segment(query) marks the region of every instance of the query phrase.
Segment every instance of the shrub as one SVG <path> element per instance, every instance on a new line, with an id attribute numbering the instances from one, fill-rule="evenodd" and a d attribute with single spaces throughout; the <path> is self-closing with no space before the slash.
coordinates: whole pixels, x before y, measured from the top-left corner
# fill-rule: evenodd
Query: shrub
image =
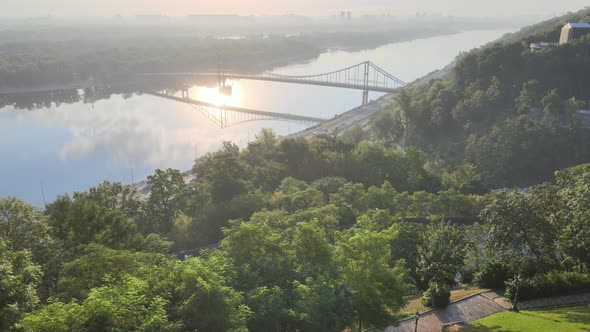
<path id="1" fill-rule="evenodd" d="M 545 274 L 539 274 L 531 278 L 522 280 L 520 284 L 519 295 L 519 301 L 522 300 L 572 294 L 573 293 L 590 292 L 590 274 L 586 274 L 571 272 L 552 271 Z M 506 295 L 513 301 L 516 288 L 516 282 L 512 280 L 506 283 Z"/>
<path id="2" fill-rule="evenodd" d="M 505 286 L 505 282 L 509 279 L 509 274 L 505 265 L 500 262 L 496 260 L 490 259 L 485 262 L 480 268 L 480 269 L 474 276 L 474 281 L 479 287 L 484 288 L 488 288 L 493 289 L 498 288 L 502 288 Z"/>
<path id="3" fill-rule="evenodd" d="M 422 300 L 422 304 L 428 307 L 442 308 L 446 308 L 449 304 L 451 295 L 450 288 L 447 284 L 441 283 L 431 283 L 428 289 L 423 293 Z"/>
<path id="4" fill-rule="evenodd" d="M 464 284 L 469 284 L 473 282 L 474 278 L 474 270 L 472 269 L 465 269 L 461 271 L 461 277 L 460 281 Z"/>
<path id="5" fill-rule="evenodd" d="M 344 178 L 338 177 L 324 177 L 324 178 L 317 180 L 312 183 L 312 186 L 324 193 L 326 195 L 333 194 L 337 193 L 339 189 L 345 185 L 349 181 Z"/>

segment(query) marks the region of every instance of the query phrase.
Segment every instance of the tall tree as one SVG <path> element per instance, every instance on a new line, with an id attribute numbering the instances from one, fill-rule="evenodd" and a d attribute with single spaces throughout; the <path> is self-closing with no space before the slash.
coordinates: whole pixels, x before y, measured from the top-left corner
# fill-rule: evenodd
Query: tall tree
<path id="1" fill-rule="evenodd" d="M 541 103 L 540 86 L 539 82 L 535 80 L 531 80 L 524 83 L 521 90 L 520 94 L 516 100 L 517 109 L 519 113 L 524 114 L 528 113 L 532 107 L 539 106 Z"/>
<path id="2" fill-rule="evenodd" d="M 110 210 L 87 198 L 83 195 L 75 194 L 73 199 L 68 196 L 62 196 L 48 206 L 47 210 L 49 214 L 48 220 L 54 237 L 62 242 L 65 249 L 75 253 L 81 246 L 94 242 L 113 248 L 135 248 L 141 245 L 142 240 L 135 222 L 118 209 Z"/>
<path id="3" fill-rule="evenodd" d="M 241 160 L 238 146 L 229 142 L 224 142 L 222 149 L 219 151 L 205 156 L 197 160 L 193 168 L 193 174 L 200 180 L 206 181 L 209 184 L 212 197 L 214 201 L 219 202 L 230 200 L 236 196 L 245 193 L 249 189 L 251 174 L 251 170 L 248 164 Z"/>
<path id="4" fill-rule="evenodd" d="M 516 284 L 516 293 L 513 303 L 513 309 L 517 310 L 519 282 L 524 278 L 529 277 L 536 273 L 547 271 L 556 265 L 556 255 L 554 241 L 556 237 L 556 231 L 553 225 L 542 217 L 529 198 L 517 191 L 496 199 L 481 211 L 481 217 L 490 229 L 486 244 L 509 269 Z"/>
<path id="5" fill-rule="evenodd" d="M 569 267 L 576 266 L 581 270 L 586 271 L 590 271 L 590 172 L 584 172 L 581 174 L 570 176 L 565 172 L 560 172 L 557 174 L 558 184 L 562 189 L 559 194 L 564 208 L 552 216 L 559 227 L 558 232 L 559 237 L 558 246 L 564 253 L 566 259 L 571 258 L 574 262 L 568 262 Z"/>
<path id="6" fill-rule="evenodd" d="M 422 284 L 423 290 L 430 283 L 449 284 L 464 264 L 467 243 L 462 232 L 455 226 L 449 223 L 439 222 L 434 222 L 428 226 L 424 233 L 429 235 L 424 240 L 418 250 L 419 257 L 418 271 Z"/>
<path id="7" fill-rule="evenodd" d="M 387 231 L 377 232 L 366 230 L 358 230 L 354 232 L 341 234 L 337 241 L 335 254 L 340 277 L 343 285 L 352 291 L 352 303 L 355 313 L 355 317 L 359 325 L 359 331 L 364 326 L 384 327 L 391 322 L 393 313 L 397 312 L 401 307 L 403 302 L 403 283 L 400 276 L 396 275 L 394 271 L 389 265 L 390 257 L 389 236 Z"/>
<path id="8" fill-rule="evenodd" d="M 147 208 L 149 220 L 148 232 L 166 233 L 170 231 L 177 213 L 181 211 L 185 206 L 186 200 L 187 186 L 184 181 L 182 174 L 178 170 L 168 169 L 164 171 L 157 169 L 153 175 L 148 176 L 147 182 L 150 187 L 150 195 L 147 204 Z"/>
<path id="9" fill-rule="evenodd" d="M 554 116 L 558 116 L 564 112 L 564 103 L 557 91 L 557 89 L 553 89 L 546 94 L 541 101 L 541 105 L 543 106 L 545 112 Z"/>
<path id="10" fill-rule="evenodd" d="M 9 243 L 0 239 L 0 329 L 7 332 L 20 318 L 25 313 L 32 310 L 39 302 L 36 290 L 41 281 L 42 274 L 40 268 L 32 262 L 30 251 L 12 251 Z"/>
<path id="11" fill-rule="evenodd" d="M 246 331 L 245 323 L 250 311 L 242 304 L 243 298 L 240 293 L 228 286 L 227 281 L 205 262 L 200 258 L 192 258 L 176 265 L 173 270 L 170 281 L 170 294 L 173 320 L 180 322 L 183 326 L 183 330 L 211 332 L 220 331 Z"/>

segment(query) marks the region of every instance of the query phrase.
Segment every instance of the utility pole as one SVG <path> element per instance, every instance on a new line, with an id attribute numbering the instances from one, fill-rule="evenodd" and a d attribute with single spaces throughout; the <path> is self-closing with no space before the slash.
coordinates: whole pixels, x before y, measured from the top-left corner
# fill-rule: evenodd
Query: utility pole
<path id="1" fill-rule="evenodd" d="M 222 87 L 221 67 L 221 58 L 220 54 L 217 54 L 217 66 L 218 84 L 218 88 L 221 89 Z"/>
<path id="2" fill-rule="evenodd" d="M 40 181 L 41 191 L 44 204 L 45 207 L 47 207 L 46 197 L 45 196 L 43 183 L 44 182 Z"/>

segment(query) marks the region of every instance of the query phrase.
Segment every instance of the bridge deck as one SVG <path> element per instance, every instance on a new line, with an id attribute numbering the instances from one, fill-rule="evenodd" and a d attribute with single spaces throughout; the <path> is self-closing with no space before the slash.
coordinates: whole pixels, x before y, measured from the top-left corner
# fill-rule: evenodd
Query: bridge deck
<path id="1" fill-rule="evenodd" d="M 251 74 L 246 74 L 224 73 L 222 77 L 229 79 L 238 79 L 249 80 L 266 81 L 286 83 L 321 86 L 352 89 L 357 90 L 387 93 L 395 92 L 398 88 L 390 88 L 368 85 L 335 82 L 329 82 L 317 80 L 298 78 L 263 76 Z M 182 72 L 180 73 L 148 73 L 143 75 L 148 76 L 181 76 L 204 77 L 218 77 L 218 73 L 204 73 Z"/>
<path id="2" fill-rule="evenodd" d="M 146 94 L 176 101 L 194 105 L 204 107 L 227 110 L 228 111 L 238 112 L 250 114 L 270 117 L 274 118 L 291 120 L 302 121 L 307 121 L 311 122 L 320 123 L 327 121 L 325 119 L 314 117 L 299 115 L 287 113 L 281 113 L 264 111 L 230 106 L 221 106 L 211 103 L 196 100 L 188 98 L 182 98 L 168 95 L 156 92 L 143 92 Z"/>

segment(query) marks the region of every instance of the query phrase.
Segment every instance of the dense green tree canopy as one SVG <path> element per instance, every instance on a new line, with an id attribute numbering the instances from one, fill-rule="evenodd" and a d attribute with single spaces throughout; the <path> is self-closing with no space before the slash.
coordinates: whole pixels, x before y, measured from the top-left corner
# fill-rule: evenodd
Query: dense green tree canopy
<path id="1" fill-rule="evenodd" d="M 7 330 L 12 327 L 24 313 L 33 309 L 40 302 L 37 293 L 37 288 L 41 282 L 41 269 L 33 263 L 30 252 L 26 251 L 13 251 L 7 242 L 0 240 L 0 326 L 1 330 Z"/>

